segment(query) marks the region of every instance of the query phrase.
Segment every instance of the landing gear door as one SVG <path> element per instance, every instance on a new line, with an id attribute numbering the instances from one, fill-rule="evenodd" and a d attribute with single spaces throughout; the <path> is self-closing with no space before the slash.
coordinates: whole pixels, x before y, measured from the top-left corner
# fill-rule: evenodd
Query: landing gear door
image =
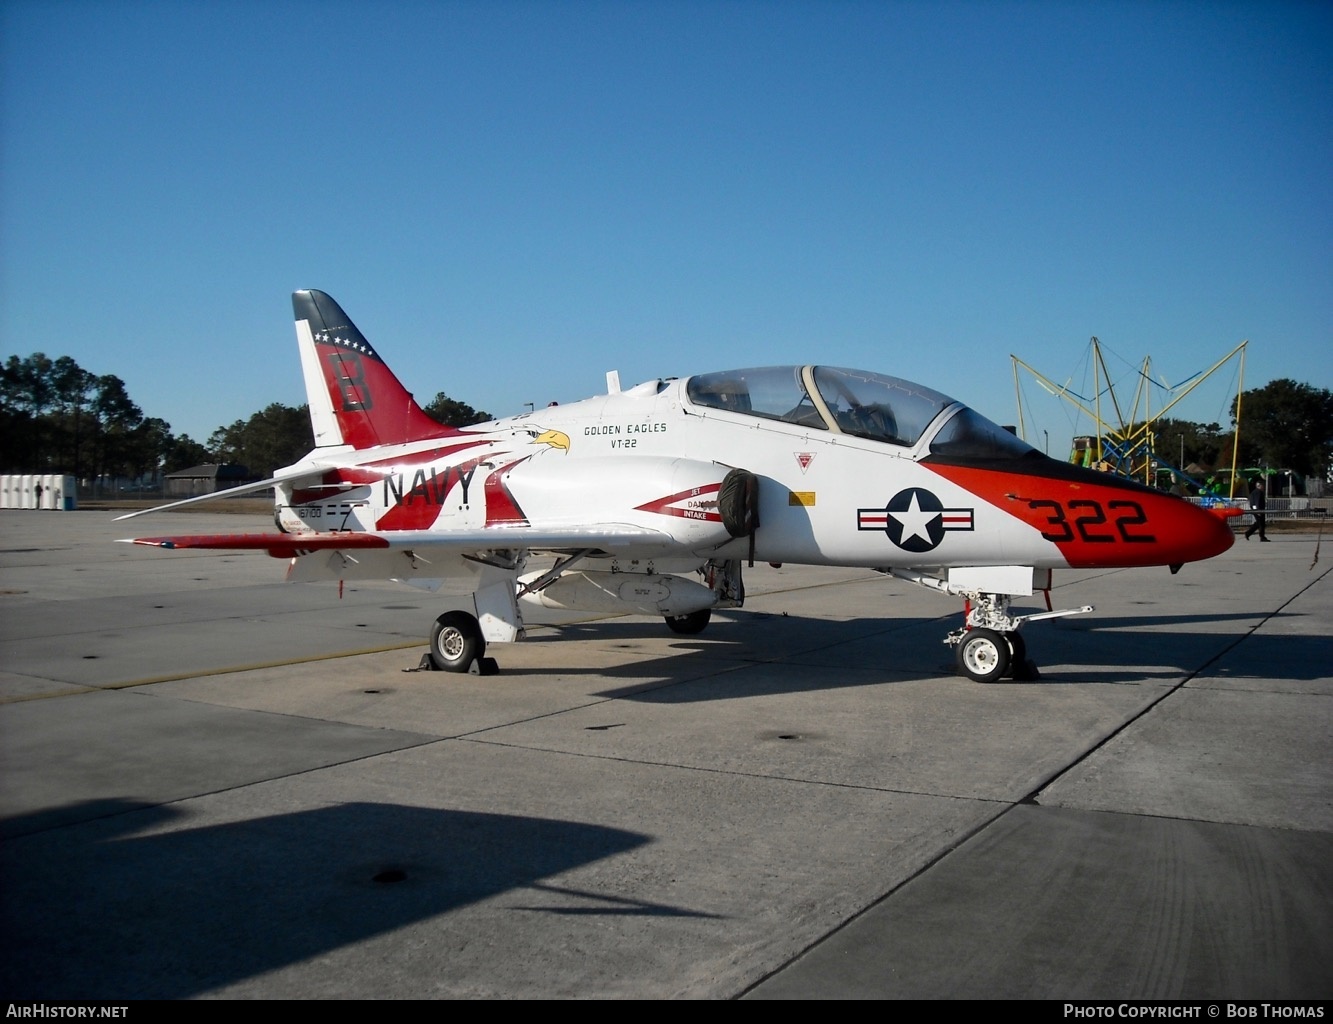
<path id="1" fill-rule="evenodd" d="M 950 587 L 959 592 L 969 591 L 1024 596 L 1031 596 L 1036 589 L 1049 589 L 1049 570 L 1035 570 L 1029 566 L 981 566 L 977 567 L 953 567 L 948 570 L 948 580 Z"/>

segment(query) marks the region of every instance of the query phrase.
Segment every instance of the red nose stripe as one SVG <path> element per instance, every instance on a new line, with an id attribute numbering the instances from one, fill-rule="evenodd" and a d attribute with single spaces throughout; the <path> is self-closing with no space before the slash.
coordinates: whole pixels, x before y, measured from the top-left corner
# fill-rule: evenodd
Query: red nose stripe
<path id="1" fill-rule="evenodd" d="M 1071 567 L 1124 567 L 1173 564 L 1210 558 L 1230 548 L 1235 539 L 1225 520 L 1183 499 L 1100 473 L 1038 475 L 930 462 L 928 468 L 1040 532 L 1043 537 L 1056 545 Z"/>

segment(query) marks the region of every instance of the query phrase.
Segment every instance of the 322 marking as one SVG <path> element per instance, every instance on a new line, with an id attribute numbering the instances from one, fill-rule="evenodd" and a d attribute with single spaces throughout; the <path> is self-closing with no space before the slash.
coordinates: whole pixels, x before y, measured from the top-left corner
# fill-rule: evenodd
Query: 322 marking
<path id="1" fill-rule="evenodd" d="M 1035 499 L 1028 502 L 1029 508 L 1035 511 L 1042 509 L 1050 510 L 1045 523 L 1049 527 L 1040 534 L 1045 539 L 1058 543 L 1075 540 L 1075 531 L 1084 543 L 1149 543 L 1157 541 L 1155 535 L 1138 529 L 1146 524 L 1147 517 L 1139 503 L 1131 500 L 1114 500 L 1107 502 L 1105 511 L 1101 502 L 1090 499 L 1070 500 L 1066 506 L 1052 499 Z"/>

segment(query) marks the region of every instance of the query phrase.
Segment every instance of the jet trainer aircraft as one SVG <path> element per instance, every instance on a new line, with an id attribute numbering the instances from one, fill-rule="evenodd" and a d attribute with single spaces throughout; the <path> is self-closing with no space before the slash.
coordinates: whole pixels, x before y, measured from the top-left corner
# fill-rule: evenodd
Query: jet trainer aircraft
<path id="1" fill-rule="evenodd" d="M 742 565 L 766 562 L 867 567 L 965 599 L 965 625 L 949 635 L 960 673 L 978 681 L 1034 677 L 1020 630 L 1024 623 L 1093 609 L 1050 610 L 1051 569 L 1179 565 L 1227 551 L 1234 538 L 1223 516 L 1133 482 L 1050 459 L 964 405 L 929 388 L 877 373 L 818 365 L 764 367 L 654 380 L 621 391 L 616 372 L 607 374 L 608 394 L 464 428 L 444 427 L 425 414 L 337 303 L 314 289 L 293 294 L 297 338 L 317 447 L 267 480 L 145 511 L 274 488 L 276 533 L 141 538 L 132 542 L 164 548 L 258 549 L 288 560 L 290 581 L 384 578 L 470 594 L 473 610 L 441 614 L 430 631 L 430 660 L 441 670 L 494 672 L 485 646 L 523 637 L 522 605 L 659 615 L 677 633 L 698 633 L 715 609 L 743 605 Z M 1011 598 L 1045 591 L 1048 611 L 1012 616 Z M 534 555 L 555 556 L 550 569 L 528 571 Z"/>

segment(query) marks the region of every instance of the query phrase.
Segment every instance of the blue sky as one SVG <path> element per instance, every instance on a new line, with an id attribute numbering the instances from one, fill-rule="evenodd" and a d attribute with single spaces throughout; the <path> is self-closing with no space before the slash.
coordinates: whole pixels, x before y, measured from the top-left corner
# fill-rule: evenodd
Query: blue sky
<path id="1" fill-rule="evenodd" d="M 440 391 L 496 414 L 598 394 L 613 367 L 626 383 L 736 366 L 809 361 L 874 369 L 927 383 L 1006 423 L 1016 419 L 1011 353 L 1088 395 L 1087 339 L 1099 336 L 1119 377 L 1147 354 L 1170 384 L 1206 368 L 1247 337 L 1246 387 L 1284 376 L 1333 388 L 1333 6 L 1323 3 L 799 2 L 150 2 L 6 0 L 0 14 L 0 353 L 70 355 L 91 372 L 119 374 L 143 409 L 197 439 L 272 402 L 303 402 L 289 292 L 315 286 L 333 295 L 423 401 Z M 1049 430 L 1053 453 L 1079 425 L 1024 374 L 1030 442 Z M 1194 419 L 1224 421 L 1236 375 L 1229 367 L 1179 410 Z"/>

